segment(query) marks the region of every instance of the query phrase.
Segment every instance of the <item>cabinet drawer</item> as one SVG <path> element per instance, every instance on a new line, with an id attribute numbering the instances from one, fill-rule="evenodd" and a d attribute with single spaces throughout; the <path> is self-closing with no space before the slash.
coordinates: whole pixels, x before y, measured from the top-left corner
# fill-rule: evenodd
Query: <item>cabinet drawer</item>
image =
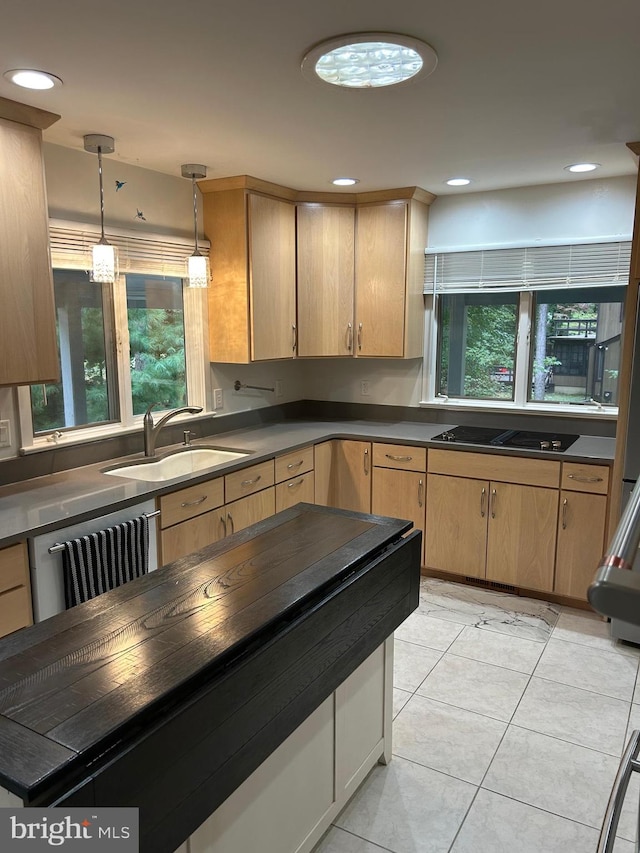
<path id="1" fill-rule="evenodd" d="M 609 467 L 576 463 L 562 463 L 562 475 L 561 488 L 568 490 L 594 493 L 599 494 L 607 494 L 609 481 Z"/>
<path id="2" fill-rule="evenodd" d="M 560 462 L 548 460 L 501 456 L 490 454 L 441 450 L 429 450 L 428 461 L 428 469 L 430 473 L 449 475 L 502 482 L 558 488 L 560 477 Z"/>
<path id="3" fill-rule="evenodd" d="M 415 471 L 424 473 L 426 470 L 426 449 L 418 447 L 389 444 L 373 444 L 373 462 L 374 466 L 381 467 Z"/>
<path id="4" fill-rule="evenodd" d="M 160 521 L 161 528 L 165 528 L 201 514 L 220 506 L 224 503 L 224 485 L 223 478 L 221 477 L 203 483 L 185 488 L 160 498 L 160 508 L 161 512 Z"/>
<path id="5" fill-rule="evenodd" d="M 22 586 L 0 594 L 0 636 L 4 636 L 14 631 L 32 624 L 32 615 L 30 589 L 26 586 Z"/>
<path id="6" fill-rule="evenodd" d="M 275 482 L 279 483 L 312 470 L 314 466 L 313 446 L 309 446 L 292 452 L 276 457 L 275 462 Z"/>
<path id="7" fill-rule="evenodd" d="M 274 460 L 270 460 L 241 470 L 225 476 L 225 494 L 227 503 L 274 485 Z"/>
<path id="8" fill-rule="evenodd" d="M 279 483 L 276 487 L 275 509 L 277 513 L 300 502 L 314 503 L 315 483 L 314 472 L 312 471 L 282 483 Z"/>
<path id="9" fill-rule="evenodd" d="M 29 576 L 26 546 L 23 542 L 0 550 L 0 593 L 4 592 L 11 589 L 22 586 L 29 588 Z"/>

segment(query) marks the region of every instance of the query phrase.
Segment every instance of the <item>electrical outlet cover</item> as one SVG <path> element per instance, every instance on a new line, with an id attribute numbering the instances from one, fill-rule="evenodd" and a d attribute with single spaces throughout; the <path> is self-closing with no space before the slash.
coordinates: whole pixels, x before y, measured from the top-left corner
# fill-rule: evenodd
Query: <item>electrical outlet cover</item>
<path id="1" fill-rule="evenodd" d="M 214 406 L 215 410 L 223 408 L 223 390 L 219 388 L 214 390 Z"/>

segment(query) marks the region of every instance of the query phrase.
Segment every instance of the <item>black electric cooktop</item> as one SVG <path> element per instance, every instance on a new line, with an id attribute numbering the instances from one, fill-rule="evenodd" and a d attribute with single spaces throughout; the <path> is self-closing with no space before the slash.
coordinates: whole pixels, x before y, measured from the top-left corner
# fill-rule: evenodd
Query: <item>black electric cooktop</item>
<path id="1" fill-rule="evenodd" d="M 510 447 L 541 450 L 552 452 L 564 452 L 578 439 L 580 435 L 540 431 L 507 430 L 494 428 L 467 426 L 457 426 L 433 437 L 433 440 L 454 443 L 465 443 L 489 446 Z"/>

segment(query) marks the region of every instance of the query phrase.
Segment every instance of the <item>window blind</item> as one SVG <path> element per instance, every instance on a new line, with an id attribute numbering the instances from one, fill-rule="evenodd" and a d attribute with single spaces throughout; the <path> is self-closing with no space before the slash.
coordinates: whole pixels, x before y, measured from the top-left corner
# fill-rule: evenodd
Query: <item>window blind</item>
<path id="1" fill-rule="evenodd" d="M 112 231 L 105 229 L 105 237 L 118 249 L 119 269 L 121 273 L 130 273 L 164 275 L 181 278 L 185 276 L 185 259 L 193 252 L 194 246 L 193 240 L 134 232 L 129 232 L 124 230 Z M 55 268 L 90 270 L 92 263 L 92 247 L 100 238 L 100 231 L 98 227 L 59 220 L 50 220 L 49 226 L 52 263 Z M 210 243 L 198 240 L 198 247 L 203 255 L 208 255 Z"/>
<path id="2" fill-rule="evenodd" d="M 442 252 L 426 249 L 424 293 L 472 293 L 482 291 L 515 292 L 529 289 L 542 290 L 563 289 L 568 287 L 615 286 L 626 285 L 629 280 L 631 241 L 556 245 Z"/>

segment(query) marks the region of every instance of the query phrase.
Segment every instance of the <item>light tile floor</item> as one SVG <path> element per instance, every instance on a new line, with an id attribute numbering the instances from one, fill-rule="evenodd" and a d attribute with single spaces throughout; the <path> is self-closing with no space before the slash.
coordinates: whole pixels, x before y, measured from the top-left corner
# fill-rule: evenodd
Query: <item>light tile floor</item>
<path id="1" fill-rule="evenodd" d="M 387 766 L 376 766 L 313 853 L 558 853 L 594 853 L 606 804 L 624 746 L 631 731 L 640 726 L 639 648 L 611 641 L 608 625 L 593 614 L 540 601 L 432 579 L 422 579 L 419 607 L 396 632 L 395 648 L 393 761 Z M 618 830 L 615 853 L 634 853 L 640 780 L 633 778 Z"/>

